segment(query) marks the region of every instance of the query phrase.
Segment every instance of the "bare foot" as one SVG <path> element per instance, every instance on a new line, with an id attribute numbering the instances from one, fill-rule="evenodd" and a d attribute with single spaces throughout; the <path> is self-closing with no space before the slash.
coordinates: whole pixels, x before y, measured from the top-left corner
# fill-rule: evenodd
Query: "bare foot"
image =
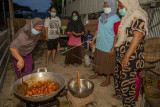
<path id="1" fill-rule="evenodd" d="M 51 61 L 54 63 L 52 64 L 56 64 L 56 61 L 55 60 Z"/>
<path id="2" fill-rule="evenodd" d="M 65 63 L 64 68 L 67 68 L 69 65 L 70 64 L 66 64 Z"/>
<path id="3" fill-rule="evenodd" d="M 117 96 L 116 94 L 112 94 L 112 98 L 119 99 L 117 100 L 122 100 L 122 96 L 121 95 Z"/>
<path id="4" fill-rule="evenodd" d="M 46 62 L 45 67 L 48 67 L 49 63 L 47 63 Z"/>
<path id="5" fill-rule="evenodd" d="M 95 74 L 91 76 L 90 75 L 89 79 L 94 79 L 99 77 L 99 75 Z"/>
<path id="6" fill-rule="evenodd" d="M 78 64 L 76 63 L 73 65 L 76 67 L 78 67 Z"/>
<path id="7" fill-rule="evenodd" d="M 105 81 L 100 84 L 101 87 L 105 87 L 111 84 L 109 81 Z"/>

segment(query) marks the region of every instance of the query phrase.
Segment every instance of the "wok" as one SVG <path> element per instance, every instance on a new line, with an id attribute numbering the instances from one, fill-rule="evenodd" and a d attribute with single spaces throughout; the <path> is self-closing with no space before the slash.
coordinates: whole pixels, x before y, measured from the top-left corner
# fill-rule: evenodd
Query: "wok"
<path id="1" fill-rule="evenodd" d="M 47 72 L 47 69 L 45 68 L 39 68 L 37 71 L 37 73 L 34 73 L 24 76 L 23 79 L 25 82 L 29 80 L 27 79 L 33 78 L 31 77 L 36 77 L 36 82 L 37 80 L 39 81 L 43 81 L 49 79 L 54 82 L 58 82 L 60 85 L 60 89 L 55 92 L 48 95 L 41 95 L 34 97 L 36 96 L 27 97 L 23 95 L 19 94 L 16 92 L 18 87 L 18 85 L 22 84 L 22 82 L 21 78 L 16 81 L 13 86 L 13 92 L 19 97 L 27 101 L 36 102 L 46 101 L 47 100 L 54 97 L 55 96 L 63 89 L 65 85 L 65 81 L 63 77 L 55 73 L 51 72 Z M 45 70 L 45 72 L 40 72 L 40 70 Z"/>

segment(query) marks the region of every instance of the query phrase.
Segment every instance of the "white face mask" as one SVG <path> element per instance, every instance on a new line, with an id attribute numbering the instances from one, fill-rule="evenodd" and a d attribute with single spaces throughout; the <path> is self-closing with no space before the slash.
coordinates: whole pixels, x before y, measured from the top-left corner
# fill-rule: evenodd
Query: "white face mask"
<path id="1" fill-rule="evenodd" d="M 109 14 L 111 12 L 111 8 L 102 8 L 104 9 L 104 13 L 107 14 Z"/>

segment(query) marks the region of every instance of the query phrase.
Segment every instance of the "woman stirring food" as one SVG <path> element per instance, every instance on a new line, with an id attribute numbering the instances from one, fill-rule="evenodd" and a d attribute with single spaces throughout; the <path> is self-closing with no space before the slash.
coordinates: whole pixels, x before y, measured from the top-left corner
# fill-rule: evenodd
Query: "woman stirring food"
<path id="1" fill-rule="evenodd" d="M 11 53 L 13 57 L 14 66 L 16 71 L 17 77 L 20 78 L 21 76 L 19 72 L 20 71 L 22 72 L 22 76 L 24 76 L 28 74 L 32 73 L 32 63 L 33 65 L 32 56 L 32 52 L 36 45 L 40 36 L 40 31 L 41 33 L 44 23 L 44 21 L 42 19 L 38 18 L 34 18 L 31 22 L 27 24 L 16 33 L 14 38 L 12 42 L 11 43 L 10 48 L 9 48 Z"/>
<path id="2" fill-rule="evenodd" d="M 118 39 L 115 45 L 116 49 L 116 61 L 115 80 L 115 93 L 116 93 L 115 97 L 120 98 L 122 98 L 124 107 L 135 107 L 135 86 L 136 72 L 138 69 L 142 69 L 144 66 L 144 54 L 143 56 L 144 50 L 144 39 L 147 34 L 148 34 L 148 30 L 147 26 L 148 22 L 148 17 L 146 13 L 140 6 L 138 0 L 119 0 L 119 12 L 122 17 L 122 19 L 121 23 L 119 27 L 118 35 Z"/>

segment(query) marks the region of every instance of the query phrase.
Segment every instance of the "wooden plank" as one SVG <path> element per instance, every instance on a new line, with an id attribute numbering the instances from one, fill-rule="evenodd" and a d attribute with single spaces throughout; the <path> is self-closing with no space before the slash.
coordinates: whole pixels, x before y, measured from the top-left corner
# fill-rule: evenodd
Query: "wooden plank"
<path id="1" fill-rule="evenodd" d="M 12 0 L 7 0 L 9 1 L 9 5 L 10 17 L 11 31 L 12 39 L 15 33 L 14 30 L 14 15 L 13 2 Z"/>

